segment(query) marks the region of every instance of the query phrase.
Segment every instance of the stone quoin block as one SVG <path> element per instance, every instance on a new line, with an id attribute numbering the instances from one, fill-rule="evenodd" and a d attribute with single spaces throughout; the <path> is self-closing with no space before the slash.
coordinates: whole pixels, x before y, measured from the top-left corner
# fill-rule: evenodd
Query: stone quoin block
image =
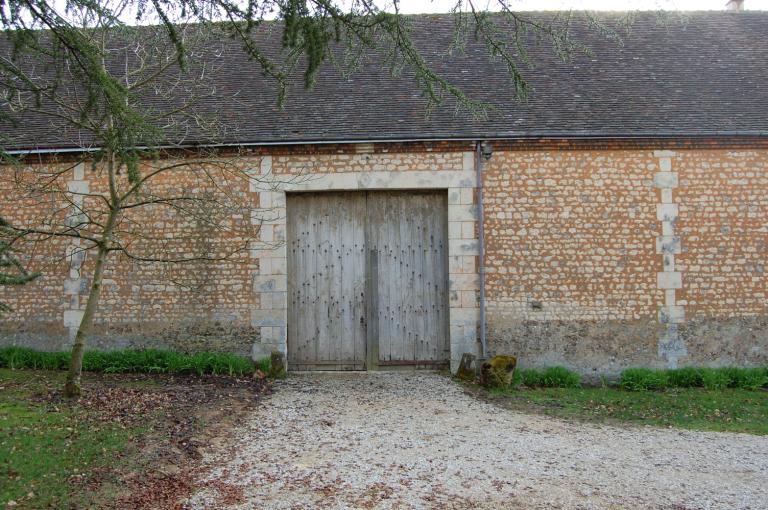
<path id="1" fill-rule="evenodd" d="M 69 181 L 67 184 L 67 188 L 70 193 L 85 194 L 89 193 L 90 188 L 89 181 Z"/>
<path id="2" fill-rule="evenodd" d="M 77 181 L 81 181 L 85 179 L 85 166 L 83 162 L 76 164 L 73 170 L 73 180 Z"/>
<path id="3" fill-rule="evenodd" d="M 480 248 L 479 245 L 479 241 L 475 239 L 467 240 L 469 239 L 449 239 L 449 252 L 450 256 L 472 256 L 479 255 Z"/>
<path id="4" fill-rule="evenodd" d="M 658 236 L 656 240 L 656 254 L 678 254 L 682 252 L 681 242 L 681 238 L 678 236 Z"/>
<path id="5" fill-rule="evenodd" d="M 286 326 L 280 326 L 276 327 L 260 327 L 261 338 L 261 342 L 267 344 L 272 344 L 283 348 L 286 344 Z"/>
<path id="6" fill-rule="evenodd" d="M 656 208 L 657 210 L 657 220 L 662 221 L 673 222 L 677 220 L 679 213 L 679 209 L 678 204 L 674 203 L 665 203 L 661 204 L 657 204 Z"/>
<path id="7" fill-rule="evenodd" d="M 286 210 L 284 207 L 274 207 L 272 208 L 256 208 L 251 211 L 251 223 L 255 225 L 281 224 L 285 224 Z"/>
<path id="8" fill-rule="evenodd" d="M 654 178 L 654 185 L 659 188 L 674 188 L 678 186 L 678 177 L 677 173 L 666 171 L 655 173 Z"/>
<path id="9" fill-rule="evenodd" d="M 64 281 L 64 294 L 69 295 L 87 295 L 89 290 L 89 280 L 86 278 L 77 278 L 75 279 L 68 279 Z"/>
<path id="10" fill-rule="evenodd" d="M 460 325 L 465 326 L 469 325 L 474 326 L 479 319 L 479 308 L 450 308 L 450 324 L 455 325 Z"/>
<path id="11" fill-rule="evenodd" d="M 261 158 L 260 165 L 260 170 L 262 175 L 266 175 L 272 173 L 272 156 L 265 156 Z"/>
<path id="12" fill-rule="evenodd" d="M 449 284 L 450 290 L 478 290 L 480 283 L 480 276 L 477 274 L 449 274 Z"/>
<path id="13" fill-rule="evenodd" d="M 65 310 L 63 316 L 63 325 L 68 328 L 75 328 L 79 326 L 84 314 L 84 310 Z"/>
<path id="14" fill-rule="evenodd" d="M 287 290 L 287 279 L 279 275 L 254 275 L 254 290 L 257 292 L 281 292 Z"/>
<path id="15" fill-rule="evenodd" d="M 259 309 L 251 311 L 251 325 L 255 327 L 281 327 L 285 326 L 287 318 L 287 312 L 285 309 L 273 310 L 264 310 Z"/>
<path id="16" fill-rule="evenodd" d="M 476 222 L 468 222 L 464 221 L 466 222 L 461 222 L 461 239 L 475 239 L 476 235 L 475 230 Z"/>
<path id="17" fill-rule="evenodd" d="M 666 271 L 657 273 L 657 288 L 662 289 L 678 289 L 682 288 L 682 276 L 681 272 L 673 271 Z"/>
<path id="18" fill-rule="evenodd" d="M 659 322 L 663 324 L 677 324 L 685 322 L 685 310 L 683 306 L 671 305 L 667 305 L 660 308 L 659 313 Z"/>
<path id="19" fill-rule="evenodd" d="M 453 222 L 457 221 L 462 222 L 471 222 L 477 220 L 478 210 L 477 205 L 465 204 L 449 207 L 448 215 L 448 221 Z"/>
<path id="20" fill-rule="evenodd" d="M 472 152 L 464 152 L 462 156 L 462 169 L 466 172 L 475 172 L 475 154 Z"/>

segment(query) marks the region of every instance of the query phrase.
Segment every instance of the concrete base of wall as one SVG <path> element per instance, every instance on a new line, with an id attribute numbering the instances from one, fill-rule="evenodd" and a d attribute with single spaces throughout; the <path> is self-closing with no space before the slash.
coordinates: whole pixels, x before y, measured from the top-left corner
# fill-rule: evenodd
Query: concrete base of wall
<path id="1" fill-rule="evenodd" d="M 659 348 L 659 335 L 667 327 L 652 319 L 645 321 L 551 321 L 547 322 L 503 319 L 496 315 L 489 315 L 488 341 L 491 354 L 509 354 L 517 356 L 521 367 L 540 367 L 561 365 L 580 372 L 589 379 L 596 380 L 601 376 L 613 378 L 626 368 L 637 367 L 668 368 L 668 361 Z M 680 337 L 687 350 L 687 355 L 677 360 L 679 366 L 754 366 L 768 363 L 768 317 L 693 321 L 680 326 Z"/>
<path id="2" fill-rule="evenodd" d="M 634 367 L 667 368 L 668 361 L 659 352 L 658 339 L 665 326 L 651 319 L 644 321 L 538 321 L 514 320 L 490 313 L 488 335 L 490 354 L 511 354 L 517 356 L 521 367 L 544 367 L 561 365 L 580 372 L 590 381 L 598 381 L 600 377 L 615 378 L 624 369 Z M 143 324 L 140 329 L 135 323 L 106 327 L 100 324 L 88 342 L 88 349 L 105 350 L 153 348 L 178 350 L 183 352 L 216 351 L 251 356 L 255 346 L 261 346 L 258 328 L 240 326 L 214 321 L 200 321 L 195 323 Z M 713 319 L 693 318 L 679 327 L 680 338 L 687 350 L 687 356 L 678 360 L 680 366 L 754 366 L 768 364 L 768 315 L 754 317 Z M 71 348 L 70 332 L 59 323 L 29 321 L 24 323 L 7 323 L 0 326 L 0 347 L 17 345 L 45 351 L 61 351 Z"/>
<path id="3" fill-rule="evenodd" d="M 681 340 L 686 346 L 689 354 L 687 358 L 681 361 L 686 364 L 701 365 L 714 367 L 723 366 L 751 366 L 768 364 L 768 315 L 760 316 L 714 319 L 692 317 L 685 323 L 680 325 L 679 331 Z"/>
<path id="4" fill-rule="evenodd" d="M 616 321 L 598 322 L 576 321 L 533 321 L 504 319 L 489 314 L 488 343 L 492 355 L 509 354 L 517 357 L 521 367 L 545 367 L 559 365 L 575 370 L 587 376 L 616 376 L 625 368 L 641 366 L 663 366 L 657 358 L 659 332 L 665 327 L 654 320 L 642 321 Z"/>
<path id="5" fill-rule="evenodd" d="M 87 341 L 87 348 L 96 350 L 145 349 L 149 348 L 174 350 L 182 352 L 197 352 L 204 351 L 227 352 L 250 357 L 252 345 L 260 341 L 258 328 L 239 326 L 216 321 L 198 321 L 161 324 L 155 323 L 143 323 L 140 327 L 135 324 L 97 325 L 94 332 Z M 0 325 L 0 347 L 17 345 L 45 351 L 57 351 L 68 350 L 72 344 L 70 332 L 59 323 L 55 324 L 29 321 L 25 323 L 13 323 Z"/>

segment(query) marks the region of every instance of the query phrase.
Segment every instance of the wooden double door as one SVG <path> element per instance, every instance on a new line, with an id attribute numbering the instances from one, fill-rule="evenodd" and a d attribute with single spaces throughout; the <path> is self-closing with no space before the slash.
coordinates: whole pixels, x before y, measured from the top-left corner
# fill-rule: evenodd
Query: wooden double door
<path id="1" fill-rule="evenodd" d="M 288 363 L 292 370 L 360 370 L 384 367 L 434 367 L 446 364 L 449 357 L 447 195 L 444 191 L 414 192 L 367 191 L 363 192 L 290 193 L 287 198 L 288 314 Z"/>

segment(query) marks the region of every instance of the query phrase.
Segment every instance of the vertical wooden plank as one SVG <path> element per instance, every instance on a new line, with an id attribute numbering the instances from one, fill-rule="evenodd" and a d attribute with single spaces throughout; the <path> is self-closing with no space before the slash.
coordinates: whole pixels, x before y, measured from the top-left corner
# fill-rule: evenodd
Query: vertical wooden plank
<path id="1" fill-rule="evenodd" d="M 390 292 L 392 280 L 390 270 L 392 256 L 390 239 L 391 222 L 387 220 L 388 215 L 387 202 L 382 193 L 376 192 L 369 192 L 367 196 L 368 242 L 368 248 L 377 251 L 378 280 L 375 311 L 377 315 L 376 320 L 378 335 L 379 360 L 391 360 L 391 339 L 390 328 L 392 320 L 392 312 L 390 304 Z"/>
<path id="2" fill-rule="evenodd" d="M 329 263 L 329 254 L 330 216 L 328 195 L 318 195 L 320 207 L 318 218 L 319 223 L 317 229 L 318 241 L 317 245 L 318 253 L 318 287 L 317 287 L 319 327 L 318 349 L 320 361 L 332 361 L 329 325 L 329 292 L 330 286 Z"/>
<path id="3" fill-rule="evenodd" d="M 303 270 L 306 266 L 304 262 L 309 256 L 307 252 L 311 242 L 309 238 L 312 230 L 308 222 L 311 220 L 309 210 L 310 202 L 303 196 L 288 196 L 286 225 L 288 284 L 289 299 L 288 306 L 288 338 L 289 361 L 294 369 L 306 369 L 305 362 L 312 359 L 310 351 L 313 347 L 313 322 L 305 320 L 306 315 L 300 312 L 312 303 L 313 284 L 306 279 L 312 274 Z"/>
<path id="4" fill-rule="evenodd" d="M 432 212 L 428 217 L 426 224 L 428 229 L 425 233 L 424 239 L 425 245 L 424 250 L 425 264 L 428 269 L 425 273 L 424 281 L 427 307 L 425 328 L 428 333 L 427 342 L 423 345 L 420 353 L 421 359 L 432 360 L 438 360 L 440 346 L 443 341 L 439 313 L 439 302 L 441 298 L 437 292 L 437 285 L 444 271 L 442 261 L 442 251 L 437 247 L 436 243 L 443 233 L 441 226 L 444 215 L 440 213 L 441 196 L 437 195 L 427 196 L 427 206 Z"/>
<path id="5" fill-rule="evenodd" d="M 354 212 L 354 216 L 357 220 L 355 232 L 355 240 L 352 266 L 355 273 L 355 279 L 352 285 L 354 293 L 355 304 L 354 325 L 355 336 L 354 341 L 354 360 L 362 363 L 366 360 L 367 327 L 366 286 L 367 221 L 366 217 L 367 205 L 367 195 L 360 191 L 357 195 L 356 206 Z"/>
<path id="6" fill-rule="evenodd" d="M 342 309 L 340 329 L 341 348 L 340 359 L 362 364 L 365 360 L 365 305 L 364 301 L 365 293 L 365 255 L 364 250 L 365 228 L 364 193 L 347 193 L 339 209 L 344 220 L 340 226 L 342 252 L 339 275 L 340 279 L 340 288 L 339 293 Z"/>
<path id="7" fill-rule="evenodd" d="M 379 353 L 378 301 L 379 272 L 378 259 L 378 249 L 369 249 L 367 258 L 366 287 L 368 318 L 367 317 L 368 324 L 366 338 L 366 366 L 367 370 L 374 370 L 378 369 Z"/>
<path id="8" fill-rule="evenodd" d="M 398 198 L 400 216 L 405 219 L 403 225 L 405 231 L 401 236 L 402 242 L 407 246 L 407 257 L 406 270 L 403 275 L 404 280 L 402 286 L 405 291 L 403 298 L 403 306 L 406 312 L 404 319 L 404 333 L 402 337 L 402 346 L 399 360 L 416 360 L 414 349 L 419 333 L 418 329 L 413 327 L 414 319 L 420 300 L 417 284 L 418 262 L 416 257 L 417 253 L 417 240 L 415 234 L 415 229 L 421 219 L 413 213 L 412 206 L 415 195 L 405 195 L 401 194 Z"/>
<path id="9" fill-rule="evenodd" d="M 394 279 L 391 268 L 393 255 L 392 234 L 391 205 L 384 194 L 376 194 L 380 208 L 379 216 L 381 223 L 378 240 L 380 249 L 379 269 L 380 279 L 378 308 L 384 312 L 384 322 L 380 324 L 381 336 L 385 339 L 387 356 L 387 360 L 392 360 L 396 350 L 396 346 L 393 340 L 392 327 L 394 316 L 394 311 L 392 307 L 392 283 Z"/>
<path id="10" fill-rule="evenodd" d="M 308 296 L 309 306 L 307 320 L 307 328 L 305 332 L 309 341 L 306 361 L 317 361 L 320 359 L 318 346 L 319 338 L 319 334 L 318 295 L 317 289 L 318 287 L 318 264 L 319 256 L 317 246 L 317 237 L 319 225 L 318 220 L 318 204 L 313 197 L 307 196 L 307 213 L 308 217 L 307 226 L 307 236 L 309 263 L 307 269 L 308 288 L 309 292 Z"/>
<path id="11" fill-rule="evenodd" d="M 425 291 L 425 283 L 429 276 L 428 268 L 425 263 L 424 248 L 425 238 L 427 229 L 425 228 L 431 215 L 429 210 L 425 203 L 428 196 L 421 193 L 413 197 L 413 210 L 410 215 L 419 219 L 414 224 L 412 235 L 415 254 L 415 279 L 414 283 L 415 295 L 413 326 L 417 333 L 413 347 L 414 359 L 423 361 L 424 347 L 429 341 L 430 332 L 427 327 L 427 311 L 429 304 Z"/>
<path id="12" fill-rule="evenodd" d="M 298 217 L 299 225 L 303 234 L 302 240 L 303 250 L 300 259 L 300 265 L 295 269 L 301 276 L 301 283 L 303 291 L 303 298 L 300 302 L 302 309 L 297 311 L 301 341 L 301 348 L 300 359 L 303 364 L 315 360 L 316 351 L 316 334 L 315 327 L 316 323 L 312 314 L 303 312 L 303 309 L 314 310 L 315 302 L 314 263 L 315 257 L 313 240 L 314 234 L 311 197 L 300 196 L 302 205 Z"/>
<path id="13" fill-rule="evenodd" d="M 384 276 L 387 280 L 388 291 L 389 327 L 389 332 L 391 347 L 391 360 L 401 359 L 403 342 L 399 334 L 399 316 L 402 309 L 402 280 L 400 261 L 401 249 L 399 237 L 402 220 L 396 197 L 389 192 L 384 194 L 385 200 L 387 224 L 388 225 L 386 241 L 389 251 L 388 264 Z"/>
<path id="14" fill-rule="evenodd" d="M 429 217 L 427 209 L 424 205 L 425 198 L 423 194 L 419 194 L 414 200 L 414 206 L 411 214 L 418 217 L 420 221 L 415 222 L 413 236 L 416 253 L 416 289 L 414 298 L 416 299 L 415 307 L 416 311 L 413 318 L 413 327 L 416 331 L 416 340 L 413 347 L 414 357 L 420 360 L 424 350 L 424 346 L 427 341 L 428 332 L 426 326 L 428 302 L 424 287 L 428 266 L 426 263 L 424 255 L 424 237 L 426 229 L 425 224 Z"/>
<path id="15" fill-rule="evenodd" d="M 437 249 L 436 242 L 443 235 L 443 230 L 441 226 L 447 214 L 431 214 L 430 229 L 428 240 L 428 247 L 427 256 L 433 268 L 431 272 L 429 283 L 429 299 L 430 305 L 429 316 L 431 320 L 430 329 L 433 333 L 433 339 L 430 343 L 429 348 L 426 354 L 427 358 L 434 360 L 439 359 L 439 350 L 444 340 L 441 335 L 442 329 L 439 323 L 439 317 L 438 313 L 440 297 L 437 291 L 437 282 L 445 272 L 444 266 L 442 261 L 443 257 L 442 251 Z M 443 212 L 439 206 L 442 202 L 442 196 L 435 196 L 432 201 L 432 209 L 437 212 Z"/>
<path id="16" fill-rule="evenodd" d="M 296 363 L 295 367 L 298 368 L 298 361 L 300 357 L 298 342 L 300 337 L 293 328 L 292 326 L 297 325 L 297 311 L 301 308 L 300 299 L 300 284 L 296 279 L 298 275 L 295 270 L 288 271 L 287 277 L 288 301 L 288 312 L 287 316 L 288 326 L 288 359 L 289 365 Z M 301 233 L 297 232 L 296 217 L 298 210 L 298 202 L 289 197 L 287 200 L 286 223 L 286 245 L 287 267 L 294 268 L 298 266 L 298 259 L 300 252 L 300 245 Z"/>
<path id="17" fill-rule="evenodd" d="M 354 223 L 343 221 L 340 226 L 340 245 L 337 259 L 339 263 L 339 294 L 338 298 L 340 319 L 340 329 L 339 360 L 354 359 L 354 332 L 352 320 L 354 294 L 350 286 L 354 279 L 354 274 L 352 266 L 350 247 L 354 230 Z M 350 195 L 346 200 L 342 200 L 341 209 L 343 218 L 349 217 L 350 213 L 354 206 L 354 195 Z"/>
<path id="18" fill-rule="evenodd" d="M 345 218 L 344 201 L 341 196 L 334 194 L 328 204 L 328 225 L 329 229 L 327 247 L 328 275 L 328 290 L 327 294 L 328 306 L 329 360 L 342 360 L 341 353 L 341 345 L 343 341 L 341 334 L 339 307 L 341 272 L 338 256 L 341 242 L 341 229 Z"/>
<path id="19" fill-rule="evenodd" d="M 296 368 L 304 368 L 301 363 L 305 360 L 310 339 L 307 337 L 299 310 L 305 307 L 307 286 L 304 273 L 296 271 L 296 268 L 301 266 L 301 261 L 306 258 L 307 234 L 306 218 L 307 220 L 306 201 L 298 197 L 287 197 L 286 235 L 292 250 L 287 261 L 288 275 L 288 286 L 293 296 L 289 303 L 288 320 L 289 365 L 293 364 Z"/>

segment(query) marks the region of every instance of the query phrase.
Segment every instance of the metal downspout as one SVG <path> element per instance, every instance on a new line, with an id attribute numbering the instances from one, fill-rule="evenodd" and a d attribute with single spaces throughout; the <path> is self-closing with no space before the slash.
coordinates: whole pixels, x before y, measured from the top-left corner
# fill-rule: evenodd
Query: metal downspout
<path id="1" fill-rule="evenodd" d="M 482 351 L 481 356 L 483 360 L 487 359 L 488 355 L 486 336 L 486 311 L 485 292 L 484 231 L 483 183 L 482 174 L 483 161 L 482 146 L 482 142 L 476 142 L 475 159 L 478 219 L 479 266 L 479 279 L 480 337 L 481 347 Z"/>

